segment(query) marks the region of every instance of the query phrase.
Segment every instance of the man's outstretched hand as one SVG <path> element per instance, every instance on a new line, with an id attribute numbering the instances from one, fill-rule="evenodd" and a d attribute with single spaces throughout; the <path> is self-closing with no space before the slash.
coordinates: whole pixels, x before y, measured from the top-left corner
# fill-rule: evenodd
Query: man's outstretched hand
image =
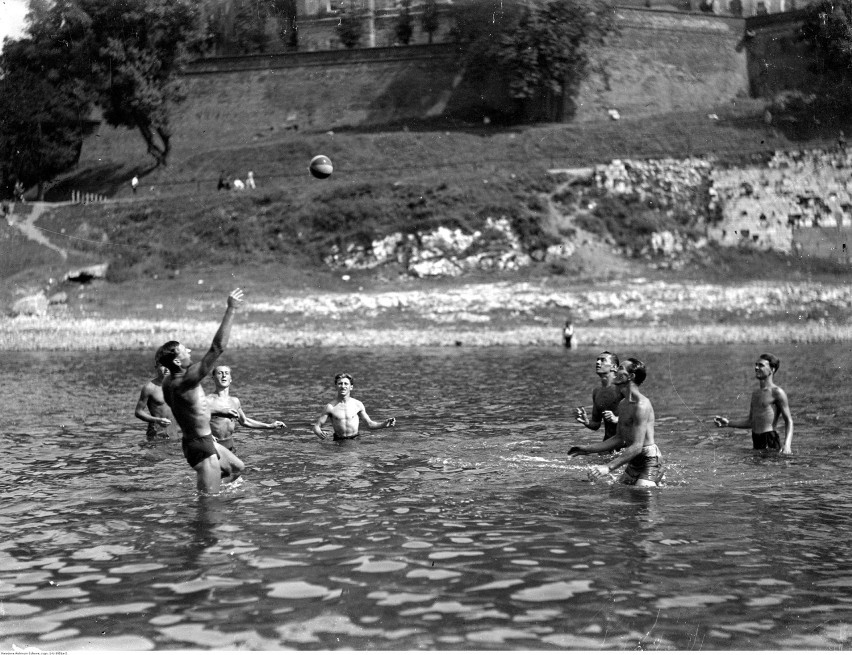
<path id="1" fill-rule="evenodd" d="M 236 308 L 240 306 L 243 302 L 243 292 L 241 288 L 234 289 L 229 295 L 227 303 L 229 308 Z"/>

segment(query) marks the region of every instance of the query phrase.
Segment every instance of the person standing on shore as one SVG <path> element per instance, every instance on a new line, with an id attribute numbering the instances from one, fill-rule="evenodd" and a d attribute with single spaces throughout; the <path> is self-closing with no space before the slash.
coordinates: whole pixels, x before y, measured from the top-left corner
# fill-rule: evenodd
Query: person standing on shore
<path id="1" fill-rule="evenodd" d="M 623 396 L 619 405 L 617 431 L 615 436 L 596 445 L 571 447 L 568 452 L 569 457 L 612 451 L 623 447 L 622 452 L 606 464 L 592 466 L 590 472 L 591 477 L 602 478 L 622 466 L 627 465 L 619 479 L 622 484 L 644 487 L 654 487 L 660 484 L 664 476 L 662 455 L 654 439 L 655 414 L 650 400 L 638 390 L 646 378 L 646 364 L 635 358 L 627 358 L 617 369 L 613 382 Z"/>
<path id="2" fill-rule="evenodd" d="M 596 431 L 604 424 L 604 441 L 616 435 L 618 420 L 618 407 L 622 397 L 620 392 L 613 382 L 615 377 L 615 372 L 619 365 L 619 360 L 618 356 L 608 351 L 604 351 L 596 357 L 595 370 L 600 379 L 601 384 L 593 390 L 592 397 L 593 402 L 591 419 L 589 419 L 584 406 L 577 407 L 575 411 L 577 421 L 589 429 Z"/>
<path id="3" fill-rule="evenodd" d="M 235 453 L 234 437 L 237 421 L 241 425 L 248 428 L 273 430 L 287 427 L 283 421 L 277 420 L 270 423 L 266 423 L 247 417 L 242 408 L 241 401 L 230 393 L 232 378 L 231 368 L 226 365 L 218 365 L 213 368 L 212 375 L 216 390 L 207 396 L 211 417 L 210 426 L 214 437 L 219 445 Z"/>
<path id="4" fill-rule="evenodd" d="M 351 392 L 354 386 L 352 376 L 346 373 L 340 373 L 335 376 L 334 380 L 337 391 L 337 398 L 335 403 L 329 403 L 312 427 L 314 434 L 324 440 L 328 435 L 321 429 L 330 417 L 332 423 L 334 440 L 339 441 L 358 438 L 359 434 L 359 419 L 364 421 L 370 430 L 394 427 L 396 419 L 392 417 L 382 422 L 373 421 L 368 415 L 362 402 L 351 397 Z"/>
<path id="5" fill-rule="evenodd" d="M 759 387 L 752 393 L 748 417 L 738 421 L 732 421 L 725 417 L 715 415 L 714 420 L 717 427 L 751 429 L 752 433 L 753 448 L 758 450 L 771 449 L 780 450 L 782 454 L 791 454 L 791 445 L 793 434 L 793 422 L 786 393 L 783 389 L 775 384 L 774 377 L 780 366 L 779 358 L 769 353 L 760 354 L 754 365 L 755 377 L 758 381 Z M 779 417 L 783 418 L 785 425 L 785 436 L 783 446 L 776 430 Z"/>
<path id="6" fill-rule="evenodd" d="M 169 372 L 163 383 L 164 399 L 171 409 L 183 433 L 182 448 L 188 463 L 197 472 L 197 489 L 204 493 L 217 493 L 221 486 L 222 470 L 236 478 L 231 472 L 231 464 L 239 463 L 240 472 L 244 466 L 235 455 L 216 445 L 210 425 L 210 410 L 201 383 L 211 370 L 227 345 L 236 308 L 243 303 L 243 291 L 237 287 L 228 297 L 226 311 L 209 349 L 200 362 L 192 363 L 191 350 L 178 341 L 169 341 L 162 346 L 159 363 L 168 368 Z M 225 459 L 224 464 L 220 464 L 220 459 Z"/>
<path id="7" fill-rule="evenodd" d="M 146 436 L 149 441 L 160 439 L 169 439 L 178 437 L 178 428 L 171 410 L 165 401 L 163 393 L 163 383 L 168 373 L 168 368 L 159 363 L 159 359 L 162 353 L 162 349 L 158 349 L 154 359 L 154 367 L 157 375 L 142 386 L 134 415 L 139 419 L 148 423 Z"/>
<path id="8" fill-rule="evenodd" d="M 573 322 L 572 318 L 569 316 L 566 320 L 564 325 L 562 334 L 563 340 L 563 344 L 566 349 L 571 349 L 573 346 L 574 329 Z"/>

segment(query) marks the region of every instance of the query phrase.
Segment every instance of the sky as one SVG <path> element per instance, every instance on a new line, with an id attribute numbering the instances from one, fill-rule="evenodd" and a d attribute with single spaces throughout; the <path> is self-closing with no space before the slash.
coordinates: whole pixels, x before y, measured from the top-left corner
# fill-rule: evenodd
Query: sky
<path id="1" fill-rule="evenodd" d="M 0 45 L 6 36 L 20 37 L 24 26 L 24 20 L 27 10 L 27 5 L 26 0 L 0 0 Z"/>

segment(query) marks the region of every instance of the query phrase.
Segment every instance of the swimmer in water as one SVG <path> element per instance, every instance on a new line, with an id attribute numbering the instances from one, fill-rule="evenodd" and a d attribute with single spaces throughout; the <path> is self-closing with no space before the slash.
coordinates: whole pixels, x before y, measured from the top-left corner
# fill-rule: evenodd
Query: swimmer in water
<path id="1" fill-rule="evenodd" d="M 659 485 L 663 478 L 663 458 L 654 438 L 655 415 L 651 401 L 639 391 L 639 387 L 646 378 L 646 364 L 635 358 L 628 358 L 618 366 L 613 382 L 622 395 L 618 410 L 618 419 L 616 435 L 600 443 L 587 446 L 576 446 L 569 449 L 568 455 L 572 457 L 594 453 L 607 452 L 623 448 L 622 452 L 606 464 L 592 466 L 590 472 L 593 478 L 602 478 L 622 466 L 627 464 L 618 481 L 624 484 L 643 487 L 654 487 Z"/>
<path id="2" fill-rule="evenodd" d="M 603 441 L 616 435 L 618 419 L 618 406 L 622 397 L 621 393 L 613 382 L 619 362 L 618 356 L 605 350 L 596 359 L 595 370 L 600 379 L 601 384 L 593 390 L 592 397 L 593 402 L 591 419 L 589 419 L 584 407 L 577 407 L 575 411 L 577 421 L 591 430 L 598 430 L 603 423 L 604 429 Z"/>
<path id="3" fill-rule="evenodd" d="M 227 298 L 227 309 L 208 351 L 199 362 L 192 362 L 190 349 L 178 341 L 170 341 L 162 346 L 159 363 L 168 368 L 169 374 L 163 381 L 164 399 L 171 409 L 183 433 L 182 448 L 188 463 L 197 473 L 197 489 L 204 493 L 218 493 L 223 473 L 236 479 L 231 467 L 241 470 L 245 467 L 240 460 L 226 449 L 216 444 L 210 425 L 210 410 L 201 383 L 211 370 L 226 347 L 237 307 L 243 303 L 243 292 L 238 287 Z"/>
<path id="4" fill-rule="evenodd" d="M 368 415 L 364 406 L 360 401 L 351 397 L 351 391 L 354 386 L 352 376 L 346 373 L 338 373 L 334 379 L 337 390 L 337 397 L 335 403 L 329 403 L 312 427 L 314 433 L 321 439 L 325 439 L 327 435 L 322 429 L 327 420 L 331 419 L 333 431 L 333 440 L 338 441 L 358 438 L 360 421 L 362 419 L 370 430 L 389 428 L 395 426 L 396 419 L 392 417 L 382 422 L 373 421 Z"/>
<path id="5" fill-rule="evenodd" d="M 232 381 L 232 375 L 231 368 L 226 365 L 216 365 L 211 374 L 216 388 L 215 392 L 207 395 L 207 399 L 211 414 L 210 426 L 214 437 L 219 445 L 235 453 L 234 434 L 237 423 L 248 428 L 273 430 L 286 427 L 285 422 L 278 420 L 268 423 L 249 418 L 243 411 L 241 401 L 230 393 Z"/>
<path id="6" fill-rule="evenodd" d="M 135 410 L 135 415 L 138 419 L 147 422 L 146 438 L 150 441 L 161 439 L 172 439 L 177 437 L 179 433 L 177 424 L 171 410 L 165 401 L 163 394 L 163 382 L 168 373 L 168 368 L 158 363 L 159 358 L 162 353 L 160 348 L 155 355 L 154 366 L 157 375 L 142 386 Z"/>
<path id="7" fill-rule="evenodd" d="M 728 427 L 733 428 L 752 429 L 753 448 L 758 450 L 771 449 L 780 450 L 782 454 L 791 454 L 791 443 L 793 435 L 793 424 L 787 396 L 784 390 L 774 383 L 774 375 L 780 367 L 780 359 L 771 354 L 760 354 L 754 365 L 755 377 L 758 381 L 759 387 L 752 393 L 748 417 L 737 421 L 732 421 L 725 417 L 715 415 L 714 420 L 717 427 L 722 428 Z M 785 425 L 785 435 L 783 445 L 776 429 L 779 418 L 783 418 Z"/>

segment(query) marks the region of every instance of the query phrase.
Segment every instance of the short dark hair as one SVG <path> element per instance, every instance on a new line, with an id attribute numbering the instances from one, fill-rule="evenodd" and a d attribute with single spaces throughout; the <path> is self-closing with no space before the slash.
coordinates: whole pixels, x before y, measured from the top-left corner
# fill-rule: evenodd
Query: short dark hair
<path id="1" fill-rule="evenodd" d="M 157 352 L 158 354 L 158 363 L 172 370 L 177 352 L 180 342 L 172 340 L 167 342 L 160 347 Z"/>
<path id="2" fill-rule="evenodd" d="M 628 371 L 634 375 L 634 381 L 637 386 L 641 385 L 644 381 L 646 379 L 647 373 L 645 364 L 637 358 L 630 357 L 624 360 L 624 364 Z"/>
<path id="3" fill-rule="evenodd" d="M 608 351 L 602 351 L 599 355 L 607 355 L 612 363 L 617 367 L 620 363 L 619 358 L 616 354 Z"/>
<path id="4" fill-rule="evenodd" d="M 334 378 L 334 384 L 336 385 L 339 380 L 345 378 L 349 380 L 351 385 L 354 386 L 354 379 L 350 374 L 346 373 L 337 373 Z"/>
<path id="5" fill-rule="evenodd" d="M 770 353 L 765 353 L 759 355 L 758 359 L 766 360 L 774 374 L 780 367 L 780 359 L 774 355 Z"/>

